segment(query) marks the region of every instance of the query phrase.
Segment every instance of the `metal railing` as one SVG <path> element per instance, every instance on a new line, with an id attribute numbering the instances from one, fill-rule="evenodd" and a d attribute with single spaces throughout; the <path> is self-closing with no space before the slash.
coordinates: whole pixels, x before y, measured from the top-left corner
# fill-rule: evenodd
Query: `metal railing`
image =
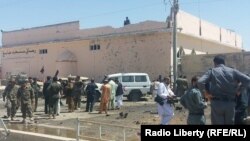
<path id="1" fill-rule="evenodd" d="M 104 127 L 103 129 L 104 126 L 108 127 L 106 126 L 112 127 L 121 128 L 122 130 L 123 141 L 126 141 L 126 135 L 129 135 L 125 133 L 127 132 L 126 131 L 130 130 L 131 132 L 131 130 L 135 131 L 140 132 L 140 128 L 130 127 L 118 125 L 115 125 L 106 123 L 102 123 L 93 121 L 89 121 L 77 118 L 76 136 L 76 140 L 79 141 L 80 141 L 81 138 L 93 139 L 101 141 L 110 141 L 113 139 L 105 139 L 101 136 L 103 136 L 103 131 Z M 98 137 L 94 137 L 89 135 L 81 135 L 81 129 L 87 126 L 81 126 L 81 123 L 89 124 L 93 125 L 97 125 L 98 127 L 98 132 L 99 130 Z"/>
<path id="2" fill-rule="evenodd" d="M 4 129 L 5 130 L 1 130 L 0 133 L 0 140 L 4 140 L 7 139 L 8 135 L 9 137 L 10 132 L 7 128 L 2 118 L 0 119 L 1 125 L 0 127 Z"/>

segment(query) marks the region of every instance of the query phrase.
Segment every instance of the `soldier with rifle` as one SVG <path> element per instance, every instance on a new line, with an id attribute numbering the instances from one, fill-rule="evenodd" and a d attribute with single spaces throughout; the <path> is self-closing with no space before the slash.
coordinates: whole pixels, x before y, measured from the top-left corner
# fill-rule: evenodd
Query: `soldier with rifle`
<path id="1" fill-rule="evenodd" d="M 12 78 L 9 82 L 3 93 L 3 99 L 4 103 L 6 100 L 6 105 L 5 105 L 7 109 L 7 116 L 8 118 L 11 117 L 11 120 L 14 120 L 15 115 L 18 108 L 17 92 L 19 87 L 16 84 L 16 83 L 15 79 Z"/>

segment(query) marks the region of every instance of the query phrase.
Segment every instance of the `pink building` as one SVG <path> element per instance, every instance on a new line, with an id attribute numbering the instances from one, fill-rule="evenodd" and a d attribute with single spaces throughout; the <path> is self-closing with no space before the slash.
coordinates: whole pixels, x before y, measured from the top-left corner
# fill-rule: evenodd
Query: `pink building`
<path id="1" fill-rule="evenodd" d="M 102 79 L 105 74 L 124 72 L 144 72 L 149 74 L 151 79 L 155 79 L 159 74 L 166 76 L 170 75 L 172 66 L 172 38 L 171 19 L 166 22 L 147 21 L 128 25 L 118 28 L 114 28 L 109 26 L 87 29 L 80 29 L 78 21 L 64 23 L 58 24 L 11 31 L 2 31 L 2 38 L 1 58 L 2 74 L 1 78 L 6 78 L 7 74 L 25 72 L 30 76 L 42 79 L 49 75 L 54 75 L 57 69 L 59 72 L 59 76 L 64 77 L 70 75 L 80 75 L 90 77 L 94 77 L 97 81 Z M 182 54 L 200 54 L 225 53 L 240 52 L 242 49 L 242 41 L 240 36 L 233 32 L 214 25 L 182 11 L 178 12 L 178 28 L 177 41 L 177 45 Z M 44 66 L 44 73 L 39 72 Z"/>

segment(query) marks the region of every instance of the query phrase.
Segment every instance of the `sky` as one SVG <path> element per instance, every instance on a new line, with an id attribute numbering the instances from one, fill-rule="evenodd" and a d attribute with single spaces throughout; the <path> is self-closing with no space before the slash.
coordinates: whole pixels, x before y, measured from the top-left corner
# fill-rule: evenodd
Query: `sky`
<path id="1" fill-rule="evenodd" d="M 48 25 L 73 21 L 80 21 L 80 29 L 89 28 L 93 28 L 103 26 L 122 27 L 126 17 L 129 17 L 131 23 L 136 23 L 148 20 L 159 21 L 164 22 L 169 14 L 172 0 L 99 0 L 0 0 L 0 30 L 9 31 L 21 29 Z M 229 29 L 234 31 L 242 37 L 243 41 L 243 49 L 250 52 L 250 0 L 179 0 L 179 5 L 180 9 L 223 28 Z"/>

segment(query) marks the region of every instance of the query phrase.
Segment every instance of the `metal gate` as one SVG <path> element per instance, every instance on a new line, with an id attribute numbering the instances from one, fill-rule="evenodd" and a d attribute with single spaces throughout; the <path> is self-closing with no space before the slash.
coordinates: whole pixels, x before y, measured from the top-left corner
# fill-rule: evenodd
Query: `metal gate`
<path id="1" fill-rule="evenodd" d="M 0 130 L 0 140 L 4 140 L 7 139 L 8 135 L 9 137 L 10 132 L 7 128 L 2 118 L 0 120 L 1 123 L 0 124 L 1 124 L 0 127 L 1 128 L 3 128 L 3 130 Z"/>
<path id="2" fill-rule="evenodd" d="M 76 132 L 77 130 L 76 137 L 77 141 L 80 141 L 81 138 L 86 139 L 96 140 L 101 141 L 110 141 L 115 140 L 115 141 L 119 140 L 124 141 L 130 141 L 139 140 L 139 138 L 138 133 L 140 132 L 140 128 L 126 127 L 127 126 L 116 125 L 105 123 L 96 122 L 92 121 L 89 121 L 77 118 L 77 123 Z M 115 131 L 113 133 L 111 129 L 115 129 Z M 93 130 L 92 132 L 90 131 L 91 129 L 90 128 Z M 89 128 L 87 127 L 90 126 L 92 127 Z M 88 135 L 83 135 L 84 133 Z M 113 128 L 108 128 L 108 127 L 112 127 Z"/>

